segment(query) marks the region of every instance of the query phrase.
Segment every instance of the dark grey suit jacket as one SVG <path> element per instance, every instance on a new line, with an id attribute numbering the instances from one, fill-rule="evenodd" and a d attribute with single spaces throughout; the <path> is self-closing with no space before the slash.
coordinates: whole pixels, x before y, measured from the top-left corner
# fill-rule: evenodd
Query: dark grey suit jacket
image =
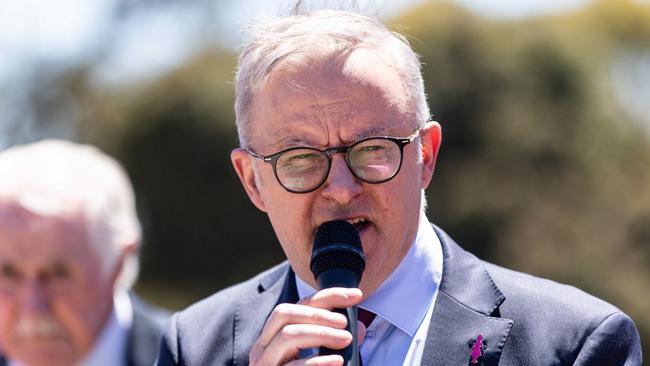
<path id="1" fill-rule="evenodd" d="M 442 244 L 444 258 L 442 279 L 430 323 L 421 365 L 470 365 L 473 341 L 481 334 L 485 340 L 483 354 L 477 361 L 482 365 L 641 365 L 640 338 L 632 320 L 617 308 L 578 289 L 513 271 L 482 261 L 462 249 L 440 229 L 434 228 Z M 279 303 L 297 301 L 294 276 L 287 263 L 283 263 L 245 282 L 221 291 L 173 316 L 163 337 L 157 366 L 178 365 L 197 366 L 220 365 L 248 365 L 248 353 L 274 306 Z"/>
<path id="2" fill-rule="evenodd" d="M 162 332 L 170 314 L 166 311 L 152 306 L 138 298 L 138 297 L 130 293 L 130 297 L 133 307 L 133 323 L 128 333 L 127 348 L 125 356 L 125 364 L 128 366 L 151 366 L 155 361 L 159 346 Z M 5 366 L 7 363 L 6 359 L 0 354 L 0 366 Z"/>

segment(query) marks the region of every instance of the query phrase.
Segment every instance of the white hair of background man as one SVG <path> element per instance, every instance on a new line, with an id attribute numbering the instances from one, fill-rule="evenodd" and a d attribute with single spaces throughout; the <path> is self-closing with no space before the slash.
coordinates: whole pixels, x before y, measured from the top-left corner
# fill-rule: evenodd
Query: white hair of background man
<path id="1" fill-rule="evenodd" d="M 282 64 L 283 68 L 299 69 L 315 59 L 326 59 L 345 55 L 357 49 L 371 49 L 390 59 L 402 81 L 409 96 L 408 106 L 420 128 L 430 118 L 418 55 L 413 51 L 405 37 L 389 29 L 377 20 L 355 12 L 339 10 L 320 10 L 287 17 L 257 19 L 247 28 L 249 39 L 243 46 L 239 59 L 235 82 L 235 101 L 236 123 L 241 147 L 249 147 L 249 115 L 256 93 L 263 87 L 265 82 L 276 66 Z"/>
<path id="2" fill-rule="evenodd" d="M 141 229 L 136 213 L 134 192 L 128 177 L 122 167 L 113 159 L 94 147 L 60 140 L 44 140 L 39 142 L 14 147 L 0 152 L 0 200 L 11 200 L 27 210 L 42 217 L 53 217 L 71 214 L 80 209 L 84 217 L 89 243 L 95 250 L 103 265 L 102 270 L 106 276 L 114 269 L 121 249 L 130 244 L 139 244 L 141 237 Z M 139 267 L 137 251 L 126 258 L 116 286 L 127 289 L 133 285 L 137 277 Z"/>

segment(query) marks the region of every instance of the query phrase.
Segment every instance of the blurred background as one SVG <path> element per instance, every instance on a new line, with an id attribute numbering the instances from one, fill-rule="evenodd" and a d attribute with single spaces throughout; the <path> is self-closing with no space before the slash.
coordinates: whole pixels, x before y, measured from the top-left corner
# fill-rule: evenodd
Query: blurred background
<path id="1" fill-rule="evenodd" d="M 646 355 L 650 355 L 650 61 L 650 2 L 641 0 L 526 0 L 386 1 L 356 2 L 361 11 L 379 16 L 394 29 L 406 34 L 424 62 L 423 72 L 432 113 L 443 126 L 444 139 L 436 175 L 429 191 L 429 218 L 449 232 L 464 247 L 486 259 L 508 267 L 571 284 L 610 301 L 632 316 L 641 332 Z M 243 38 L 238 28 L 257 14 L 286 14 L 292 1 L 146 0 L 0 0 L 0 149 L 52 136 L 98 145 L 123 163 L 134 182 L 145 238 L 138 291 L 150 300 L 176 310 L 284 260 L 267 218 L 249 202 L 230 165 L 229 153 L 237 145 L 233 107 L 233 84 L 236 48 Z"/>

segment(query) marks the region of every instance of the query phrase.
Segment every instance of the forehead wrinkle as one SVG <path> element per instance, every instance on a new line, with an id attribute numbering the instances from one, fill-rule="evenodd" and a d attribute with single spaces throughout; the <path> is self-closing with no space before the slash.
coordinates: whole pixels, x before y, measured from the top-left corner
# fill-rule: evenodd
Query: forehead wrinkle
<path id="1" fill-rule="evenodd" d="M 354 102 L 350 99 L 346 99 L 344 100 L 340 100 L 329 102 L 321 103 L 313 105 L 313 107 L 321 109 L 327 109 L 331 107 L 336 107 L 342 105 L 348 104 Z"/>
<path id="2" fill-rule="evenodd" d="M 297 123 L 286 123 L 282 126 L 276 129 L 274 134 L 276 137 L 270 135 L 267 139 L 265 145 L 274 150 L 273 153 L 288 148 L 298 146 L 317 146 L 314 134 L 309 132 L 312 124 L 320 128 L 323 126 L 319 123 L 309 122 L 302 120 Z"/>
<path id="3" fill-rule="evenodd" d="M 277 143 L 272 144 L 270 145 L 278 150 L 282 150 L 286 148 L 301 146 L 313 146 L 314 144 L 306 140 L 294 135 L 290 135 L 280 139 Z"/>
<path id="4" fill-rule="evenodd" d="M 390 128 L 381 126 L 376 126 L 372 128 L 363 132 L 357 134 L 353 136 L 353 141 L 350 142 L 353 142 L 358 141 L 366 138 L 384 136 L 392 136 L 390 132 L 388 132 L 392 130 Z"/>

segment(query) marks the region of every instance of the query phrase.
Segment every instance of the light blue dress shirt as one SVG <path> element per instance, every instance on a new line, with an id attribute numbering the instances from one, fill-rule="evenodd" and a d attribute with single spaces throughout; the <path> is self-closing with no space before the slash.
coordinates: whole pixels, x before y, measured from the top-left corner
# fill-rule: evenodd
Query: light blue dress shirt
<path id="1" fill-rule="evenodd" d="M 360 348 L 364 366 L 372 366 L 419 365 L 421 360 L 431 316 L 442 274 L 443 261 L 441 244 L 425 214 L 421 213 L 419 226 L 415 241 L 402 261 L 396 269 L 371 296 L 362 302 L 359 306 L 376 314 L 378 314 L 367 330 L 366 336 Z M 316 291 L 296 276 L 297 293 L 301 299 L 312 294 Z M 316 353 L 316 349 L 301 351 L 301 357 L 307 357 Z"/>

